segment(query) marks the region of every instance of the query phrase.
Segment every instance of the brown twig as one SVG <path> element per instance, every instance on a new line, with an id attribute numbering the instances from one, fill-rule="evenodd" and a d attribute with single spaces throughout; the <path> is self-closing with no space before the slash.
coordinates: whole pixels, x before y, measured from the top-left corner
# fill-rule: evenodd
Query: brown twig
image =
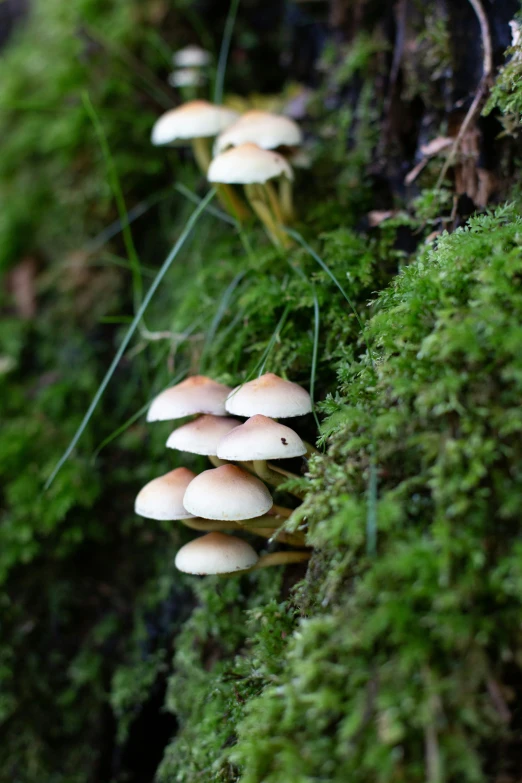
<path id="1" fill-rule="evenodd" d="M 488 90 L 493 67 L 492 44 L 488 21 L 481 0 L 469 0 L 479 22 L 480 26 L 483 51 L 483 70 L 482 77 L 471 105 L 462 123 L 457 136 L 445 162 L 437 181 L 436 188 L 440 187 L 449 168 L 454 161 L 461 143 L 470 125 L 474 119 L 479 109 L 483 99 Z"/>

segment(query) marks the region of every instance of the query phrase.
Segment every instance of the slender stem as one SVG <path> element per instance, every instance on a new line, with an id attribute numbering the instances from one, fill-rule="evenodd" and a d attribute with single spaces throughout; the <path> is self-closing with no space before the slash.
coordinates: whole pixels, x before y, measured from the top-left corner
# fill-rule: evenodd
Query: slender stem
<path id="1" fill-rule="evenodd" d="M 281 247 L 281 242 L 278 236 L 277 227 L 274 222 L 270 211 L 266 204 L 261 201 L 257 196 L 252 185 L 246 185 L 244 189 L 251 207 L 262 223 L 265 228 L 272 243 L 277 247 Z"/>
<path id="2" fill-rule="evenodd" d="M 251 570 L 257 570 L 262 568 L 301 562 L 305 562 L 309 560 L 312 553 L 308 551 L 289 551 L 285 552 L 277 552 L 268 554 L 261 557 Z"/>
<path id="3" fill-rule="evenodd" d="M 197 518 L 182 519 L 180 521 L 184 526 L 198 531 L 209 532 L 228 530 L 240 531 L 243 528 L 234 521 L 209 520 Z"/>
<path id="4" fill-rule="evenodd" d="M 322 453 L 312 445 L 306 441 L 303 441 L 304 444 L 307 450 L 306 451 L 305 457 L 308 459 L 313 456 L 315 455 L 319 455 Z"/>
<path id="5" fill-rule="evenodd" d="M 269 465 L 265 460 L 254 460 L 253 463 L 255 472 L 263 481 L 276 487 L 283 483 L 288 479 L 299 479 L 297 475 L 278 467 Z M 289 489 L 288 492 L 301 500 L 303 493 L 297 490 L 293 490 Z"/>
<path id="6" fill-rule="evenodd" d="M 289 518 L 293 512 L 293 510 L 279 505 L 274 504 L 268 512 L 270 516 L 279 516 L 285 518 Z"/>
<path id="7" fill-rule="evenodd" d="M 283 213 L 279 200 L 278 196 L 276 192 L 272 183 L 268 181 L 263 185 L 266 197 L 273 213 L 275 220 L 279 224 L 284 224 L 284 220 Z"/>
<path id="8" fill-rule="evenodd" d="M 236 220 L 239 224 L 245 221 L 250 217 L 250 213 L 247 207 L 230 184 L 221 184 L 216 185 L 218 197 L 222 204 L 227 210 Z"/>
<path id="9" fill-rule="evenodd" d="M 211 160 L 211 152 L 209 139 L 199 137 L 201 138 L 194 138 L 191 143 L 192 143 L 193 154 L 202 174 L 206 177 Z"/>
<path id="10" fill-rule="evenodd" d="M 216 456 L 214 455 L 208 455 L 208 458 L 212 465 L 217 468 L 227 464 L 229 464 L 230 463 L 226 460 L 222 460 Z"/>
<path id="11" fill-rule="evenodd" d="M 287 544 L 293 546 L 304 546 L 306 543 L 305 535 L 301 533 L 294 533 L 283 531 L 278 531 L 271 528 L 258 528 L 251 530 L 249 528 L 248 532 L 272 540 Z"/>
<path id="12" fill-rule="evenodd" d="M 291 224 L 295 218 L 293 203 L 293 185 L 291 180 L 287 177 L 284 176 L 280 178 L 279 185 L 279 198 L 283 215 L 286 222 Z"/>

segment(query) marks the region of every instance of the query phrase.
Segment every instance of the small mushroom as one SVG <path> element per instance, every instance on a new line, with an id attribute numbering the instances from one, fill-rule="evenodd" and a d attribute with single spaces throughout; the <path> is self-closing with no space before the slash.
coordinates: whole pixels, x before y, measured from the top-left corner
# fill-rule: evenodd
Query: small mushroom
<path id="1" fill-rule="evenodd" d="M 271 239 L 277 246 L 288 247 L 291 243 L 287 233 L 280 227 L 285 221 L 283 211 L 278 197 L 270 181 L 277 178 L 287 179 L 289 183 L 293 180 L 293 172 L 285 158 L 277 152 L 265 150 L 252 143 L 244 143 L 220 154 L 212 160 L 208 170 L 208 181 L 215 183 L 240 184 L 245 186 L 245 192 L 252 207 L 264 225 Z"/>
<path id="2" fill-rule="evenodd" d="M 171 72 L 168 77 L 168 82 L 172 87 L 181 88 L 193 88 L 201 86 L 205 80 L 204 76 L 198 68 L 181 68 Z"/>
<path id="3" fill-rule="evenodd" d="M 309 393 L 302 387 L 295 383 L 283 379 L 272 373 L 267 373 L 232 390 L 227 398 L 225 406 L 228 413 L 241 416 L 250 417 L 260 414 L 272 418 L 287 418 L 305 415 L 312 411 L 312 405 Z"/>
<path id="4" fill-rule="evenodd" d="M 163 391 L 152 401 L 147 414 L 147 422 L 172 420 L 200 413 L 222 416 L 226 414 L 225 405 L 226 398 L 230 391 L 230 387 L 221 384 L 205 376 L 192 376 L 181 382 Z"/>
<path id="5" fill-rule="evenodd" d="M 229 574 L 241 571 L 254 570 L 261 568 L 308 561 L 311 555 L 310 551 L 291 551 L 270 553 L 260 558 L 252 547 L 246 542 L 234 536 L 227 535 L 220 532 L 211 532 L 188 543 L 179 550 L 175 559 L 175 566 L 182 572 L 195 575 L 202 575 Z"/>
<path id="6" fill-rule="evenodd" d="M 151 139 L 154 145 L 166 145 L 190 143 L 197 163 L 202 173 L 206 176 L 211 158 L 210 140 L 238 118 L 238 112 L 222 106 L 212 104 L 203 100 L 193 100 L 166 112 L 158 119 L 153 127 Z M 218 188 L 218 193 L 224 205 L 238 220 L 245 219 L 249 214 L 245 205 L 230 186 Z"/>
<path id="7" fill-rule="evenodd" d="M 302 132 L 296 122 L 288 117 L 258 110 L 251 110 L 244 114 L 217 137 L 214 146 L 214 156 L 219 154 L 230 147 L 235 147 L 245 143 L 253 143 L 265 150 L 275 150 L 283 148 L 292 162 L 303 140 Z M 293 220 L 292 183 L 288 177 L 282 177 L 279 181 L 279 197 L 282 214 L 286 222 Z"/>
<path id="8" fill-rule="evenodd" d="M 190 470 L 180 467 L 150 481 L 139 492 L 135 501 L 135 513 L 146 518 L 158 520 L 180 520 L 193 518 L 193 514 L 187 511 L 183 504 L 183 499 L 186 489 L 197 475 Z"/>
<path id="9" fill-rule="evenodd" d="M 217 454 L 220 459 L 235 461 L 253 461 L 255 471 L 260 478 L 270 484 L 277 486 L 289 478 L 298 478 L 293 474 L 280 468 L 268 465 L 266 460 L 275 459 L 283 459 L 304 456 L 308 449 L 299 436 L 294 430 L 263 415 L 257 414 L 228 434 L 220 441 L 217 450 Z"/>
<path id="10" fill-rule="evenodd" d="M 218 532 L 213 532 L 195 539 L 184 546 L 178 552 L 175 559 L 175 565 L 181 572 L 197 575 L 224 574 L 248 569 L 255 565 L 259 559 L 257 553 L 248 543 L 237 537 Z"/>
<path id="11" fill-rule="evenodd" d="M 197 476 L 187 487 L 183 500 L 183 505 L 190 513 L 205 519 L 227 521 L 246 520 L 264 515 L 273 505 L 272 498 L 268 490 L 260 480 L 235 465 L 229 464 L 205 471 Z"/>
<path id="12" fill-rule="evenodd" d="M 166 447 L 209 457 L 217 457 L 218 444 L 234 429 L 239 427 L 241 423 L 236 419 L 224 416 L 203 415 L 173 431 L 167 440 Z"/>
<path id="13" fill-rule="evenodd" d="M 175 52 L 172 58 L 173 64 L 178 68 L 202 68 L 206 66 L 210 63 L 211 56 L 209 52 L 196 45 L 190 44 Z"/>

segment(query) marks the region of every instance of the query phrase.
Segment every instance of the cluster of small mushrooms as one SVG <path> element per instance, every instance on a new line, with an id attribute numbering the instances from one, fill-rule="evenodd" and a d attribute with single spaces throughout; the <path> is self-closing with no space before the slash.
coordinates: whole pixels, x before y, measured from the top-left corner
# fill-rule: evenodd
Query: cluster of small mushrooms
<path id="1" fill-rule="evenodd" d="M 201 171 L 216 188 L 221 203 L 238 222 L 242 223 L 255 213 L 263 224 L 272 242 L 279 247 L 287 247 L 292 243 L 284 227 L 293 221 L 294 214 L 292 190 L 293 172 L 290 162 L 300 166 L 303 158 L 301 147 L 303 139 L 301 128 L 289 117 L 255 109 L 240 115 L 235 110 L 203 100 L 191 100 L 161 115 L 152 129 L 152 143 L 156 145 L 180 145 L 191 144 L 196 161 Z M 190 46 L 175 55 L 180 63 L 193 62 L 197 59 Z M 190 80 L 194 67 L 187 74 L 184 68 L 176 72 L 176 84 Z M 244 185 L 244 199 L 234 186 Z"/>
<path id="2" fill-rule="evenodd" d="M 304 545 L 304 534 L 278 530 L 292 511 L 275 505 L 266 484 L 277 486 L 294 475 L 278 465 L 266 461 L 308 456 L 316 450 L 303 441 L 296 432 L 275 419 L 303 416 L 311 411 L 311 400 L 307 391 L 296 384 L 269 373 L 233 389 L 204 376 L 193 376 L 159 394 L 150 405 L 147 417 L 148 422 L 175 420 L 191 416 L 198 417 L 174 430 L 167 440 L 167 447 L 208 457 L 214 467 L 197 475 L 187 468 L 180 467 L 152 480 L 142 488 L 136 499 L 135 510 L 138 515 L 154 520 L 178 520 L 188 527 L 207 533 L 182 547 L 177 554 L 174 565 L 181 571 L 197 575 L 222 574 L 308 560 L 310 553 L 306 550 L 289 550 L 274 552 L 260 557 L 248 542 L 222 531 L 243 531 L 294 546 Z"/>

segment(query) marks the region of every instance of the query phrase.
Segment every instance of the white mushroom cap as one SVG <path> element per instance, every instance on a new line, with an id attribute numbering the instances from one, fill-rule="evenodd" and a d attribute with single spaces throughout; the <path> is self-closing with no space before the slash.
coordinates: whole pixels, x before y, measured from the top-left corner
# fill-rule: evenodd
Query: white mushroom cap
<path id="1" fill-rule="evenodd" d="M 160 117 L 153 126 L 151 140 L 154 145 L 170 144 L 176 141 L 188 141 L 195 138 L 215 136 L 236 120 L 239 114 L 235 111 L 201 100 L 193 100 L 177 108 L 169 110 Z"/>
<path id="2" fill-rule="evenodd" d="M 246 542 L 239 538 L 218 532 L 212 532 L 195 539 L 184 546 L 178 552 L 175 559 L 175 565 L 180 571 L 191 574 L 202 575 L 229 573 L 250 568 L 257 563 L 259 558 L 254 549 Z"/>
<path id="3" fill-rule="evenodd" d="M 236 184 L 243 184 L 264 183 L 270 179 L 284 175 L 289 179 L 293 179 L 292 169 L 284 157 L 277 152 L 264 150 L 255 144 L 246 143 L 222 153 L 213 159 L 209 167 L 207 177 L 210 182 Z"/>
<path id="4" fill-rule="evenodd" d="M 272 498 L 266 486 L 258 479 L 235 465 L 226 465 L 205 471 L 197 476 L 188 486 L 182 503 L 189 512 L 201 518 L 226 521 L 248 519 L 260 516 L 266 513 L 273 504 Z"/>
<path id="5" fill-rule="evenodd" d="M 205 376 L 192 376 L 182 382 L 163 391 L 151 403 L 147 415 L 147 422 L 172 420 L 200 413 L 212 414 L 218 416 L 226 415 L 225 400 L 231 389 Z"/>
<path id="6" fill-rule="evenodd" d="M 172 432 L 167 441 L 167 447 L 191 453 L 208 456 L 217 456 L 218 443 L 232 430 L 242 424 L 234 418 L 209 415 L 204 415 L 191 422 L 180 427 Z"/>
<path id="7" fill-rule="evenodd" d="M 257 110 L 252 110 L 247 112 L 218 136 L 214 146 L 214 155 L 218 154 L 230 147 L 236 147 L 245 143 L 251 142 L 266 150 L 275 149 L 282 146 L 289 147 L 299 146 L 302 142 L 302 132 L 298 125 L 291 119 L 287 117 Z"/>
<path id="8" fill-rule="evenodd" d="M 152 480 L 141 489 L 136 498 L 135 505 L 135 513 L 144 517 L 157 520 L 175 520 L 192 518 L 192 514 L 186 510 L 183 504 L 183 498 L 186 490 L 191 481 L 195 478 L 196 474 L 186 468 L 180 467 Z"/>
<path id="9" fill-rule="evenodd" d="M 199 86 L 203 84 L 205 80 L 201 71 L 195 68 L 181 68 L 170 73 L 168 77 L 168 83 L 174 87 Z"/>
<path id="10" fill-rule="evenodd" d="M 306 390 L 297 384 L 283 379 L 272 373 L 267 373 L 234 389 L 229 395 L 226 402 L 226 409 L 229 413 L 237 415 L 251 417 L 258 414 L 273 418 L 286 418 L 304 415 L 311 412 L 312 408 L 310 395 Z"/>
<path id="11" fill-rule="evenodd" d="M 188 45 L 174 53 L 172 59 L 174 66 L 181 68 L 199 68 L 207 65 L 210 61 L 210 53 L 207 51 L 196 45 Z"/>
<path id="12" fill-rule="evenodd" d="M 246 422 L 224 437 L 219 443 L 216 455 L 221 459 L 240 461 L 257 460 L 280 459 L 302 456 L 306 453 L 306 447 L 297 433 L 292 429 L 265 416 L 259 414 L 252 417 Z"/>

